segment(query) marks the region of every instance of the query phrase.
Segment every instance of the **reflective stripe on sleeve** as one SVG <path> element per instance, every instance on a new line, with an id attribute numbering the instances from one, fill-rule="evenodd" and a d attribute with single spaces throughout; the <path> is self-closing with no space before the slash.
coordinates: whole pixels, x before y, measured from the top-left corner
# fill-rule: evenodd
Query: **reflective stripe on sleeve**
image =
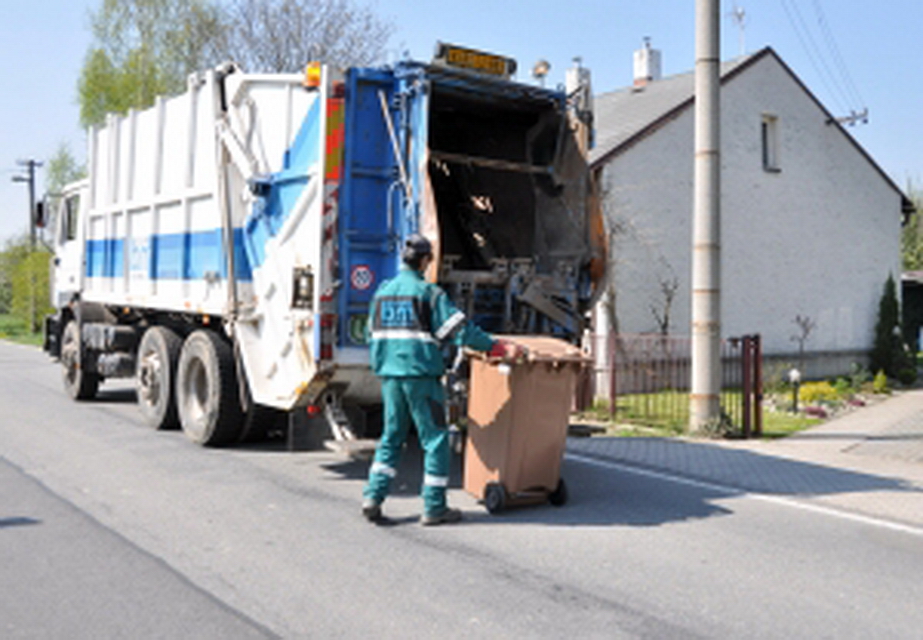
<path id="1" fill-rule="evenodd" d="M 438 342 L 429 332 L 407 329 L 378 329 L 371 331 L 371 340 L 400 339 L 416 340 L 434 344 L 438 344 Z"/>
<path id="2" fill-rule="evenodd" d="M 465 320 L 465 315 L 460 311 L 458 311 L 449 318 L 446 321 L 435 333 L 436 338 L 439 340 L 443 340 L 459 327 Z"/>
<path id="3" fill-rule="evenodd" d="M 448 476 L 439 476 L 428 474 L 424 474 L 424 485 L 434 487 L 447 487 L 449 480 Z"/>
<path id="4" fill-rule="evenodd" d="M 393 468 L 380 462 L 376 461 L 371 465 L 370 474 L 377 474 L 384 475 L 390 478 L 395 478 L 398 472 Z"/>

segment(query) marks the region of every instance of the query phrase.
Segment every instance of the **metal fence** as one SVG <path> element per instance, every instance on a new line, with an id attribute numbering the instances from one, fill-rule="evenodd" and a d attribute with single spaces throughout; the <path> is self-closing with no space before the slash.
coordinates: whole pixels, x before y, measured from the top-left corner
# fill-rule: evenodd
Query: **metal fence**
<path id="1" fill-rule="evenodd" d="M 594 404 L 606 403 L 611 418 L 620 421 L 672 427 L 682 431 L 689 421 L 689 396 L 691 384 L 691 338 L 644 334 L 589 335 L 586 346 L 595 363 L 593 373 L 582 381 L 578 394 L 584 409 Z M 760 338 L 754 335 L 723 340 L 721 344 L 721 404 L 723 415 L 742 436 L 760 435 L 762 426 L 761 390 L 762 382 Z"/>

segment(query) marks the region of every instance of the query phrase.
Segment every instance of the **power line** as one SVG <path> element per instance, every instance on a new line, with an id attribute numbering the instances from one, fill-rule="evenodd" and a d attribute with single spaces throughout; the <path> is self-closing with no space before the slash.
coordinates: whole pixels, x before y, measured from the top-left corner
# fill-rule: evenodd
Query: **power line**
<path id="1" fill-rule="evenodd" d="M 848 110 L 849 101 L 847 97 L 844 101 L 845 94 L 836 82 L 825 61 L 824 57 L 814 41 L 809 28 L 805 23 L 796 3 L 789 4 L 789 0 L 780 0 L 783 7 L 796 35 L 823 85 L 832 99 L 837 102 L 837 110 L 844 111 Z"/>
<path id="2" fill-rule="evenodd" d="M 820 28 L 828 47 L 832 54 L 835 62 L 846 84 L 848 90 L 850 90 L 857 104 L 864 106 L 866 104 L 858 88 L 853 81 L 824 14 L 821 4 L 819 0 L 814 0 L 813 3 Z"/>
<path id="3" fill-rule="evenodd" d="M 837 109 L 850 115 L 837 118 L 838 121 L 853 124 L 860 122 L 867 122 L 868 112 L 863 99 L 851 77 L 828 24 L 819 0 L 813 0 L 813 5 L 820 33 L 829 55 L 825 55 L 824 51 L 817 43 L 808 24 L 798 7 L 798 2 L 787 0 L 779 0 L 794 31 L 817 75 Z M 832 70 L 827 61 L 828 57 L 832 59 L 836 69 Z"/>

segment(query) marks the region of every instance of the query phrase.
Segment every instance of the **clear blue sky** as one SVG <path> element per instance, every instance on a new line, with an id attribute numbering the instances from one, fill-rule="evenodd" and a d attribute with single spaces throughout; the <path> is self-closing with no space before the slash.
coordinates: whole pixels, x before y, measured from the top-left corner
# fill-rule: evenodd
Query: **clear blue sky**
<path id="1" fill-rule="evenodd" d="M 923 111 L 923 62 L 918 35 L 923 19 L 923 4 L 917 0 L 894 0 L 878 3 L 836 0 L 737 0 L 746 13 L 745 45 L 748 53 L 771 45 L 812 91 L 837 116 L 867 105 L 870 121 L 849 131 L 900 187 L 923 184 L 923 139 L 920 115 Z M 399 59 L 406 50 L 415 59 L 429 59 L 437 39 L 510 55 L 519 61 L 521 81 L 530 81 L 529 70 L 540 57 L 552 62 L 548 85 L 560 83 L 574 55 L 592 70 L 594 92 L 601 93 L 632 83 L 632 53 L 647 35 L 662 53 L 664 76 L 691 70 L 694 65 L 694 0 L 649 0 L 630 2 L 607 0 L 468 0 L 461 2 L 410 0 L 372 0 L 371 7 L 396 25 L 389 56 Z M 0 181 L 0 241 L 28 230 L 26 185 L 11 182 L 19 158 L 47 159 L 65 141 L 81 161 L 85 154 L 75 98 L 77 76 L 89 42 L 88 15 L 102 0 L 36 0 L 26 3 L 3 0 L 3 19 L 0 23 Z M 735 2 L 722 0 L 722 58 L 735 57 L 740 51 L 739 33 L 729 15 Z M 809 37 L 791 25 L 800 16 Z M 830 35 L 838 46 L 839 60 L 827 45 Z M 845 68 L 856 91 L 846 87 L 841 70 Z M 816 7 L 821 7 L 826 30 L 819 23 Z M 39 187 L 44 185 L 44 171 L 39 171 Z M 834 73 L 834 80 L 826 76 L 826 67 Z"/>

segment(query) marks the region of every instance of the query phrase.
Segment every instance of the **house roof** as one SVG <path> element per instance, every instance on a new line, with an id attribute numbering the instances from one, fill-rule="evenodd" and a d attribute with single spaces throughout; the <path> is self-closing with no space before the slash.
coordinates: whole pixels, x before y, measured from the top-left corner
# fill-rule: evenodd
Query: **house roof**
<path id="1" fill-rule="evenodd" d="M 595 146 L 590 154 L 591 166 L 597 167 L 623 152 L 679 115 L 694 104 L 695 72 L 691 71 L 650 82 L 641 88 L 629 87 L 594 96 Z M 908 217 L 914 210 L 913 203 L 854 138 L 846 130 L 770 47 L 766 47 L 756 53 L 722 62 L 720 68 L 721 85 L 726 83 L 764 57 L 772 56 L 816 104 L 827 117 L 828 124 L 837 126 L 857 150 L 901 197 L 903 214 Z"/>

